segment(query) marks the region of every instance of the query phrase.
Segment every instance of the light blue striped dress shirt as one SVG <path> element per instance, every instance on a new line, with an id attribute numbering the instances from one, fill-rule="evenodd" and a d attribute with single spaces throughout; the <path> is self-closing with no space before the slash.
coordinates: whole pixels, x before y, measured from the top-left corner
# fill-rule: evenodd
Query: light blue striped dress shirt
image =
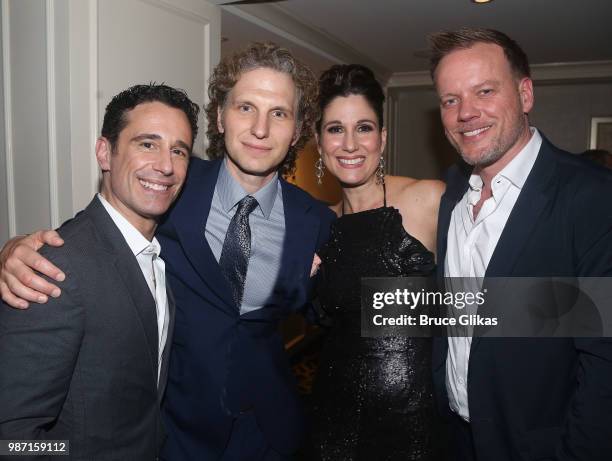
<path id="1" fill-rule="evenodd" d="M 242 314 L 262 308 L 270 298 L 279 275 L 285 235 L 285 223 L 281 184 L 276 174 L 269 183 L 252 195 L 258 201 L 258 207 L 248 216 L 251 230 L 251 250 L 246 277 L 243 300 L 240 310 Z M 212 200 L 211 207 L 205 227 L 205 237 L 218 263 L 222 251 L 224 239 L 231 220 L 236 211 L 238 202 L 248 194 L 236 180 L 232 177 L 227 168 L 227 159 L 223 159 Z"/>

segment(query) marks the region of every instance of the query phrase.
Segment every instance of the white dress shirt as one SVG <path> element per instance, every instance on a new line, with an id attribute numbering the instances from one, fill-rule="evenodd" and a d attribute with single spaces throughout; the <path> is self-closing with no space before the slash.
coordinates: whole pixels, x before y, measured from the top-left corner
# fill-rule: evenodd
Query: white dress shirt
<path id="1" fill-rule="evenodd" d="M 161 368 L 162 356 L 167 338 L 169 318 L 169 312 L 165 279 L 165 266 L 163 261 L 159 256 L 161 249 L 158 240 L 154 237 L 152 241 L 147 240 L 141 233 L 100 194 L 96 195 L 125 239 L 129 247 L 135 256 L 155 302 L 158 331 L 158 382 Z"/>
<path id="2" fill-rule="evenodd" d="M 444 269 L 446 277 L 468 277 L 482 280 L 505 225 L 538 155 L 542 141 L 540 134 L 535 128 L 531 127 L 532 137 L 520 153 L 493 178 L 491 184 L 492 196 L 484 201 L 476 218 L 473 217 L 474 206 L 479 202 L 483 184 L 481 177 L 472 173 L 469 181 L 469 188 L 453 210 L 447 237 L 447 252 Z M 472 337 L 448 337 L 449 346 L 446 364 L 446 385 L 451 410 L 460 415 L 464 420 L 469 421 L 468 395 L 467 391 L 469 359 Z"/>

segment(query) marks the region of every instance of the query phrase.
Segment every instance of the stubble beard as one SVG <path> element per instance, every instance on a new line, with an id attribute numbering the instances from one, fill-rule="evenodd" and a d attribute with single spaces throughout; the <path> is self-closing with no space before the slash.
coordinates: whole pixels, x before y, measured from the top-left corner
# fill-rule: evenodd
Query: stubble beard
<path id="1" fill-rule="evenodd" d="M 451 143 L 466 163 L 474 167 L 485 168 L 495 163 L 499 160 L 517 143 L 525 128 L 526 121 L 523 114 L 520 112 L 511 127 L 511 132 L 506 134 L 502 133 L 482 152 L 476 157 L 470 155 L 461 149 L 458 143 L 448 136 Z"/>

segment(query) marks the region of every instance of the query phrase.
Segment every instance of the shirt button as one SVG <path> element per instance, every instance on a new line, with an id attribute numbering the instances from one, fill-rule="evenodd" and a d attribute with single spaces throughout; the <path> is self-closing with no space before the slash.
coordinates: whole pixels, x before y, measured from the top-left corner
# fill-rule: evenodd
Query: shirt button
<path id="1" fill-rule="evenodd" d="M 458 378 L 458 382 L 460 385 L 464 385 L 465 383 L 464 379 L 462 378 Z"/>

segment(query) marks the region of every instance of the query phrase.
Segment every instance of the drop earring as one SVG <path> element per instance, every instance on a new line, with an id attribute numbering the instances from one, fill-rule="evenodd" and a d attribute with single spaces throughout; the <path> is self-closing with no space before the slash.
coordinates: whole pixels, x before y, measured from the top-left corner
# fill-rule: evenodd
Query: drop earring
<path id="1" fill-rule="evenodd" d="M 380 185 L 384 185 L 385 181 L 384 179 L 385 175 L 384 169 L 385 165 L 385 162 L 383 157 L 381 154 L 379 161 L 378 167 L 376 171 L 376 184 Z"/>
<path id="2" fill-rule="evenodd" d="M 318 159 L 315 163 L 315 175 L 317 179 L 317 184 L 320 185 L 322 184 L 322 178 L 324 175 L 324 165 L 321 154 L 320 154 Z"/>

